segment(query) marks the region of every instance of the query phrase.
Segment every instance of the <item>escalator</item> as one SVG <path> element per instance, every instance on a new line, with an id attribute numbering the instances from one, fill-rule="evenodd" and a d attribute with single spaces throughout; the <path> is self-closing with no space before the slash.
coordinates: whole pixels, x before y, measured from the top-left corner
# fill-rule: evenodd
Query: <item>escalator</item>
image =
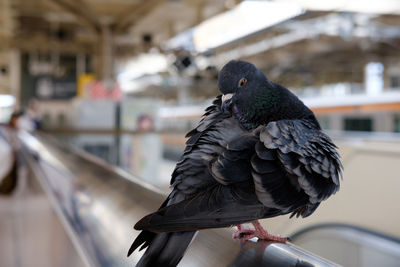
<path id="1" fill-rule="evenodd" d="M 336 224 L 320 224 L 305 228 L 295 233 L 291 236 L 292 242 L 307 250 L 344 266 L 365 267 L 371 267 L 380 266 L 391 267 L 400 266 L 400 239 L 394 238 L 390 236 L 373 231 L 351 225 L 334 223 Z"/>

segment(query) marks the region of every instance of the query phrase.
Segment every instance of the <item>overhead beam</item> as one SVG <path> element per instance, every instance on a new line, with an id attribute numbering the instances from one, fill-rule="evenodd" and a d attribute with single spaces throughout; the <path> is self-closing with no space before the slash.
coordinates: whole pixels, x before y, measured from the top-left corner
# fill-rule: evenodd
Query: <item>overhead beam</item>
<path id="1" fill-rule="evenodd" d="M 117 23 L 113 26 L 113 31 L 118 34 L 119 33 L 123 33 L 129 30 L 129 28 L 152 11 L 153 10 L 160 5 L 166 1 L 164 0 L 148 0 L 135 5 L 130 9 L 128 9 L 122 13 L 119 17 L 120 18 Z"/>
<path id="2" fill-rule="evenodd" d="M 14 13 L 12 8 L 12 4 L 10 0 L 0 0 L 0 40 L 2 40 L 0 44 L 1 47 L 3 43 L 3 40 L 5 40 L 12 38 L 15 26 L 14 19 Z"/>
<path id="3" fill-rule="evenodd" d="M 55 40 L 49 41 L 49 39 L 44 36 L 34 36 L 32 37 L 15 38 L 9 43 L 9 47 L 17 48 L 24 52 L 34 51 L 47 52 L 53 51 L 57 51 L 61 53 L 73 54 L 78 53 L 93 53 L 93 47 L 92 43 L 63 42 Z"/>
<path id="4" fill-rule="evenodd" d="M 75 16 L 92 30 L 98 33 L 101 31 L 100 26 L 98 18 L 90 7 L 83 0 L 79 0 L 72 3 L 70 1 L 64 0 L 52 0 L 52 2 L 56 4 L 65 10 L 71 13 Z"/>
<path id="5" fill-rule="evenodd" d="M 80 11 L 84 11 L 82 12 L 92 21 L 97 25 L 99 25 L 100 21 L 100 16 L 95 11 L 92 6 L 87 3 L 87 0 L 74 0 L 74 4 L 78 6 Z"/>
<path id="6" fill-rule="evenodd" d="M 232 58 L 246 58 L 253 57 L 273 49 L 281 48 L 291 44 L 306 40 L 311 40 L 315 38 L 323 38 L 323 36 L 334 37 L 340 38 L 349 42 L 352 38 L 360 38 L 372 40 L 375 42 L 387 40 L 391 40 L 400 38 L 400 31 L 395 27 L 382 26 L 372 21 L 375 15 L 357 14 L 348 14 L 332 13 L 325 16 L 302 21 L 292 21 L 278 27 L 289 30 L 288 32 L 256 41 L 249 44 L 237 45 L 237 47 L 226 51 L 221 47 L 218 55 L 213 58 L 213 63 L 219 66 L 223 64 Z M 355 18 L 362 18 L 371 22 L 367 24 L 354 24 Z M 373 26 L 375 31 L 367 30 Z M 332 27 L 327 27 L 328 24 Z"/>
<path id="7" fill-rule="evenodd" d="M 308 10 L 325 11 L 340 11 L 355 12 L 377 14 L 400 14 L 400 6 L 398 0 L 382 0 L 378 1 L 374 0 L 323 0 L 325 1 L 317 0 L 272 0 L 278 2 L 287 2 L 292 3 L 301 7 Z"/>
<path id="8" fill-rule="evenodd" d="M 98 78 L 100 78 L 104 81 L 108 82 L 113 80 L 114 72 L 114 51 L 113 47 L 112 38 L 113 34 L 111 30 L 110 25 L 104 24 L 103 23 L 101 31 L 101 44 L 99 58 L 99 66 L 97 66 L 97 74 Z"/>

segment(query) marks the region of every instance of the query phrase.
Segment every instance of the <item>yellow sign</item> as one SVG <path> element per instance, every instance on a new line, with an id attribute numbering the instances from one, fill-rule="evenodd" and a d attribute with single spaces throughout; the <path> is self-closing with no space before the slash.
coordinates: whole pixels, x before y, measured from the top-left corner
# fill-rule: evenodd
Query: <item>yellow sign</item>
<path id="1" fill-rule="evenodd" d="M 88 74 L 83 74 L 79 75 L 77 82 L 77 97 L 85 97 L 86 92 L 86 88 L 88 84 L 93 82 L 95 81 L 95 77 L 94 74 L 92 74 L 86 73 Z"/>

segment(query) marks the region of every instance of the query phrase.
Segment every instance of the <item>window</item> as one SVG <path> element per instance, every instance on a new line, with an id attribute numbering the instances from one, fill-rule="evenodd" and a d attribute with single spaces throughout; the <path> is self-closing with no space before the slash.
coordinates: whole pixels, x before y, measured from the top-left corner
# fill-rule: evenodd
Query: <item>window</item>
<path id="1" fill-rule="evenodd" d="M 64 113 L 59 113 L 57 117 L 57 119 L 58 127 L 62 128 L 66 127 L 66 117 Z"/>
<path id="2" fill-rule="evenodd" d="M 344 130 L 349 131 L 372 131 L 373 122 L 371 118 L 345 118 L 344 121 Z"/>
<path id="3" fill-rule="evenodd" d="M 390 87 L 393 88 L 399 89 L 400 87 L 400 76 L 391 76 L 390 79 Z"/>
<path id="4" fill-rule="evenodd" d="M 396 132 L 400 132 L 400 114 L 394 116 L 393 125 L 393 131 Z"/>

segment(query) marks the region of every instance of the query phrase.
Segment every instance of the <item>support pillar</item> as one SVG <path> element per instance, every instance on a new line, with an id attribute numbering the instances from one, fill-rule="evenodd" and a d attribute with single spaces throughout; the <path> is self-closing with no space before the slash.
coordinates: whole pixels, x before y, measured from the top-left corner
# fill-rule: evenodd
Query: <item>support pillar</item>
<path id="1" fill-rule="evenodd" d="M 15 98 L 15 107 L 16 109 L 20 109 L 21 101 L 20 96 L 21 98 L 21 55 L 20 51 L 16 49 L 12 49 L 10 55 L 10 89 L 11 93 Z"/>
<path id="2" fill-rule="evenodd" d="M 114 79 L 114 59 L 113 42 L 112 38 L 113 34 L 110 23 L 102 23 L 101 29 L 100 33 L 98 37 L 98 45 L 96 51 L 96 59 L 95 68 L 96 78 L 106 83 Z"/>

